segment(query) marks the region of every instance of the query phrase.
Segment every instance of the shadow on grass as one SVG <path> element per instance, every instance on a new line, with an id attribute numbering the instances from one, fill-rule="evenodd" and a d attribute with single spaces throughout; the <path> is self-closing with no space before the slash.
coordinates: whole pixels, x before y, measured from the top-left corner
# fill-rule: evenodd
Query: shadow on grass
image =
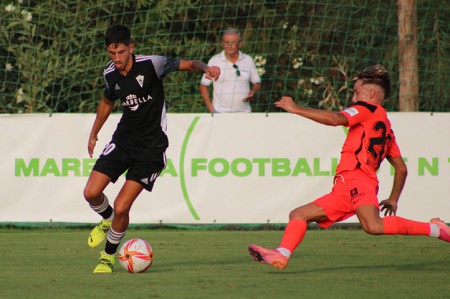
<path id="1" fill-rule="evenodd" d="M 450 268 L 450 261 L 435 261 L 433 262 L 424 263 L 394 264 L 366 265 L 353 265 L 329 267 L 319 267 L 312 269 L 293 269 L 277 270 L 268 274 L 281 275 L 293 275 L 302 274 L 313 273 L 317 274 L 321 272 L 338 272 L 343 271 L 354 270 L 362 273 L 363 274 L 368 271 L 384 269 L 388 271 L 404 272 L 415 272 L 413 271 L 422 272 L 424 271 L 429 272 L 438 272 L 440 273 Z M 267 265 L 263 265 L 261 266 L 271 267 Z"/>

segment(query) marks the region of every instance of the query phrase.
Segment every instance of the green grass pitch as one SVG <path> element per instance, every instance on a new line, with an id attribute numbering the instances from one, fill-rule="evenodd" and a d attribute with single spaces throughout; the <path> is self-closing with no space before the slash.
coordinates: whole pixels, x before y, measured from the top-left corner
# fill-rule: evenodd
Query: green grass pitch
<path id="1" fill-rule="evenodd" d="M 109 298 L 286 298 L 450 298 L 450 245 L 437 239 L 422 237 L 390 236 L 371 236 L 358 229 L 322 230 L 308 230 L 303 242 L 294 254 L 286 270 L 279 270 L 254 262 L 247 253 L 247 244 L 252 243 L 275 248 L 282 235 L 282 231 L 234 231 L 214 230 L 132 229 L 128 231 L 126 238 L 140 237 L 150 242 L 155 252 L 155 262 L 145 274 L 128 274 L 117 261 L 113 274 L 92 274 L 103 245 L 98 250 L 87 247 L 88 230 L 57 229 L 37 230 L 0 229 L 0 298 Z"/>

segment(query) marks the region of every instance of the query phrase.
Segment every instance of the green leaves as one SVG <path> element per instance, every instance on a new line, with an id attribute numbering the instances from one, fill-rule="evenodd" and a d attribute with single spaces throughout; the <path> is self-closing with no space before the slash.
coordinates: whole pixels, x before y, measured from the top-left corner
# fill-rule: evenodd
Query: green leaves
<path id="1" fill-rule="evenodd" d="M 0 5 L 0 113 L 41 112 L 95 112 L 97 103 L 103 92 L 102 71 L 108 59 L 104 44 L 104 32 L 111 23 L 122 23 L 131 27 L 137 53 L 149 55 L 154 54 L 189 59 L 198 59 L 206 62 L 215 54 L 222 50 L 220 43 L 221 34 L 228 26 L 242 30 L 244 41 L 242 52 L 265 59 L 262 74 L 262 87 L 252 103 L 252 110 L 259 112 L 274 111 L 273 102 L 283 95 L 291 95 L 302 105 L 335 109 L 346 105 L 351 97 L 351 77 L 365 65 L 382 62 L 391 70 L 393 95 L 386 103 L 389 110 L 397 110 L 398 60 L 397 55 L 397 1 L 367 1 L 362 5 L 355 5 L 353 0 L 301 1 L 230 1 L 208 0 L 201 1 L 181 0 L 172 1 L 142 0 L 135 1 L 73 0 L 11 1 Z M 438 1 L 427 0 L 417 3 L 418 17 L 419 74 L 420 86 L 420 110 L 425 111 L 449 111 L 448 89 L 450 36 L 448 32 L 448 9 Z M 198 90 L 200 74 L 172 74 L 165 77 L 166 95 L 170 112 L 206 112 Z M 22 92 L 21 101 L 17 100 L 19 88 Z"/>

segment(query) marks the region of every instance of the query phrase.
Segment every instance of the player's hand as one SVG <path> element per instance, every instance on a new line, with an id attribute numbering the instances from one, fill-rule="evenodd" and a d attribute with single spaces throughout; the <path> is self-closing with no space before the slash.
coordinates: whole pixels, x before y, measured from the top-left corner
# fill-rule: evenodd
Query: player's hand
<path id="1" fill-rule="evenodd" d="M 288 112 L 292 113 L 296 113 L 295 112 L 298 107 L 295 103 L 291 97 L 283 96 L 280 100 L 274 103 L 275 106 L 279 108 L 281 108 Z"/>
<path id="2" fill-rule="evenodd" d="M 381 212 L 384 212 L 384 216 L 391 215 L 396 215 L 397 207 L 397 201 L 388 199 L 384 200 L 379 203 L 381 208 Z"/>
<path id="3" fill-rule="evenodd" d="M 90 136 L 88 143 L 88 153 L 91 158 L 92 158 L 95 146 L 96 146 L 96 143 L 98 139 L 97 136 Z"/>
<path id="4" fill-rule="evenodd" d="M 247 97 L 243 99 L 243 102 L 249 102 L 253 100 L 254 93 L 251 91 L 250 91 L 247 96 Z"/>
<path id="5" fill-rule="evenodd" d="M 212 67 L 208 67 L 204 70 L 205 72 L 205 78 L 207 79 L 216 81 L 219 77 L 221 72 L 219 67 L 215 66 L 210 66 Z"/>

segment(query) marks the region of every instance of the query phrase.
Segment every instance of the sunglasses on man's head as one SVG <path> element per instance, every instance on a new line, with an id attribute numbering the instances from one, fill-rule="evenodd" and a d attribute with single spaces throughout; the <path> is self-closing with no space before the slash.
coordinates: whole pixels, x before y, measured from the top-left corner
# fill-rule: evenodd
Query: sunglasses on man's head
<path id="1" fill-rule="evenodd" d="M 233 67 L 236 71 L 236 75 L 239 76 L 240 76 L 240 72 L 238 66 L 235 64 L 233 64 Z"/>

